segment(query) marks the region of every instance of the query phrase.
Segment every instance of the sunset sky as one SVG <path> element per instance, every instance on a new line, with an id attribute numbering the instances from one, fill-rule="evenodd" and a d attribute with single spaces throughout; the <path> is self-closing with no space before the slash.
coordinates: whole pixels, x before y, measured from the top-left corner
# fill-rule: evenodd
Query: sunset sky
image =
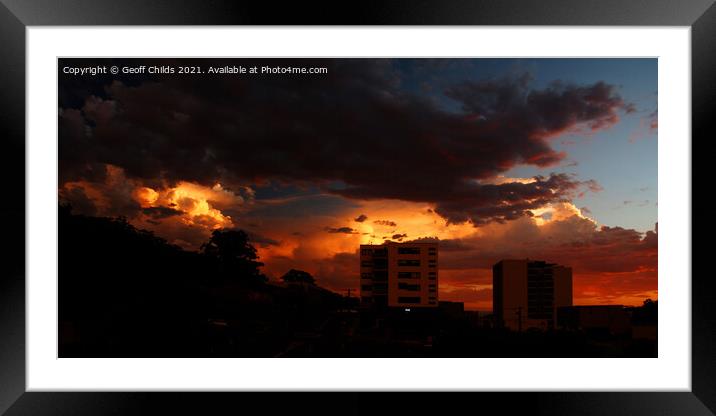
<path id="1" fill-rule="evenodd" d="M 61 59 L 59 65 L 88 66 L 92 65 L 311 66 L 328 67 L 328 75 L 192 75 L 164 74 L 77 76 L 59 73 L 59 195 L 79 214 L 122 217 L 188 250 L 196 250 L 216 228 L 243 228 L 257 247 L 265 275 L 274 280 L 293 267 L 313 273 L 319 285 L 341 292 L 359 287 L 358 244 L 426 239 L 440 240 L 440 299 L 463 301 L 468 309 L 491 310 L 491 266 L 502 258 L 532 258 L 573 267 L 575 304 L 640 304 L 646 298 L 657 299 L 657 59 L 272 59 L 151 60 Z"/>

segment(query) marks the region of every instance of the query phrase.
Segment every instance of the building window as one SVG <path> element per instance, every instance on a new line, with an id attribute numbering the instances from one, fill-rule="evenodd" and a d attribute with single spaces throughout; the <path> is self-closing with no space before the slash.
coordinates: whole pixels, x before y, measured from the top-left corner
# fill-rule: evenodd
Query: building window
<path id="1" fill-rule="evenodd" d="M 433 268 L 437 267 L 436 266 L 436 261 L 434 260 L 429 260 L 428 265 L 428 267 Z"/>
<path id="2" fill-rule="evenodd" d="M 376 281 L 387 281 L 388 279 L 388 272 L 386 271 L 377 271 L 373 272 L 373 280 Z"/>
<path id="3" fill-rule="evenodd" d="M 405 279 L 420 279 L 421 275 L 420 272 L 398 272 L 398 278 Z"/>
<path id="4" fill-rule="evenodd" d="M 362 279 L 371 279 L 373 278 L 373 274 L 371 273 L 362 273 L 361 276 Z"/>
<path id="5" fill-rule="evenodd" d="M 437 255 L 437 251 L 436 248 L 431 247 L 429 248 L 428 249 L 428 254 L 431 255 Z"/>
<path id="6" fill-rule="evenodd" d="M 388 262 L 387 258 L 375 258 L 374 256 L 373 263 L 373 267 L 376 268 L 387 268 L 388 266 Z"/>
<path id="7" fill-rule="evenodd" d="M 372 249 L 361 249 L 361 255 L 372 255 L 373 251 Z"/>
<path id="8" fill-rule="evenodd" d="M 372 286 L 370 285 L 362 285 L 361 288 L 362 291 L 370 291 L 372 290 Z"/>
<path id="9" fill-rule="evenodd" d="M 404 266 L 415 267 L 419 267 L 420 265 L 420 260 L 411 260 L 399 259 L 398 262 L 398 266 Z"/>
<path id="10" fill-rule="evenodd" d="M 437 276 L 437 273 L 432 271 L 428 274 L 429 281 L 430 280 L 436 280 Z"/>
<path id="11" fill-rule="evenodd" d="M 534 264 L 529 264 L 528 271 L 527 284 L 528 288 L 527 317 L 531 319 L 552 319 L 554 313 L 553 309 L 554 305 L 554 280 L 551 268 L 545 267 L 543 263 L 538 263 Z"/>
<path id="12" fill-rule="evenodd" d="M 420 285 L 418 284 L 411 284 L 407 283 L 399 282 L 398 287 L 398 289 L 402 290 L 413 291 L 420 291 Z"/>
<path id="13" fill-rule="evenodd" d="M 361 267 L 371 267 L 373 266 L 373 262 L 369 260 L 364 260 L 362 261 L 361 262 Z"/>
<path id="14" fill-rule="evenodd" d="M 398 250 L 398 254 L 420 254 L 420 248 L 418 247 L 399 247 Z"/>
<path id="15" fill-rule="evenodd" d="M 398 297 L 398 302 L 401 303 L 421 303 L 421 298 L 419 297 Z"/>

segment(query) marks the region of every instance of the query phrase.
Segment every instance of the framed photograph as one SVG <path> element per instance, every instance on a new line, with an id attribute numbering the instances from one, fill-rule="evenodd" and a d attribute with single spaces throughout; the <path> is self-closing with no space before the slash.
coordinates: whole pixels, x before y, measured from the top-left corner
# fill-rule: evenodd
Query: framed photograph
<path id="1" fill-rule="evenodd" d="M 351 13 L 312 4 L 282 8 L 225 2 L 208 9 L 199 2 L 112 5 L 107 2 L 66 1 L 55 4 L 4 1 L 0 11 L 4 63 L 0 70 L 8 162 L 2 165 L 13 196 L 3 208 L 9 233 L 3 301 L 0 410 L 12 414 L 125 414 L 166 412 L 170 406 L 189 413 L 221 411 L 237 400 L 234 394 L 179 396 L 179 392 L 341 392 L 331 398 L 351 413 L 368 411 L 385 399 L 366 392 L 470 392 L 487 408 L 543 414 L 713 414 L 716 404 L 713 289 L 707 274 L 692 273 L 692 137 L 707 138 L 715 81 L 713 50 L 716 9 L 711 2 L 634 4 L 501 1 L 501 5 L 397 2 L 366 6 Z M 265 396 L 240 398 L 282 411 L 315 406 L 314 394 L 266 404 Z M 439 410 L 441 401 L 416 398 L 388 405 L 396 411 Z"/>

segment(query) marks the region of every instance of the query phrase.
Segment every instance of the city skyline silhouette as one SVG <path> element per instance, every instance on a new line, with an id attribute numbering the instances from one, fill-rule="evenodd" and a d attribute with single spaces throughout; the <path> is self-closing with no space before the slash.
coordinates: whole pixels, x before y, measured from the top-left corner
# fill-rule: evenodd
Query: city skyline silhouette
<path id="1" fill-rule="evenodd" d="M 190 331 L 206 331 L 205 325 L 233 327 L 223 315 L 237 316 L 256 307 L 272 317 L 265 326 L 291 340 L 290 332 L 317 334 L 315 324 L 337 325 L 332 334 L 365 333 L 344 326 L 356 319 L 327 317 L 369 308 L 358 299 L 370 297 L 397 309 L 437 309 L 424 326 L 438 329 L 447 313 L 480 328 L 498 326 L 527 336 L 527 329 L 579 331 L 609 322 L 630 322 L 658 302 L 657 59 L 310 58 L 61 58 L 58 75 L 58 198 L 66 219 L 65 232 L 87 231 L 86 238 L 103 241 L 111 235 L 145 244 L 156 260 L 113 243 L 113 252 L 90 251 L 112 265 L 122 252 L 134 269 L 122 268 L 126 281 L 114 271 L 108 274 L 111 285 L 86 280 L 81 259 L 104 269 L 73 246 L 59 249 L 72 258 L 59 281 L 90 297 L 89 287 L 117 290 L 140 304 L 157 297 L 162 286 L 189 304 L 192 290 L 202 299 L 178 326 Z M 495 289 L 495 265 L 508 260 L 526 261 L 524 293 L 540 293 L 512 303 L 518 330 L 494 313 L 510 296 Z M 434 252 L 411 254 L 386 272 L 392 277 L 382 282 L 382 270 L 366 266 L 363 250 L 383 245 L 436 247 Z M 300 304 L 311 305 L 303 322 L 284 333 L 273 326 Z M 533 262 L 569 267 L 569 301 L 556 287 L 562 273 Z M 118 298 L 120 306 L 102 316 L 116 316 L 132 306 Z M 410 328 L 412 318 L 390 315 Z M 382 322 L 380 317 L 364 315 L 362 322 Z M 116 73 L 89 69 L 116 66 Z M 226 255 L 240 248 L 240 260 Z M 315 344 L 304 340 L 297 352 Z M 609 334 L 627 333 L 613 325 Z M 143 298 L 141 285 L 153 288 Z M 68 245 L 84 244 L 68 236 Z M 79 331 L 68 323 L 66 334 Z M 160 303 L 170 310 L 182 305 Z M 278 312 L 265 312 L 271 303 Z M 146 306 L 156 314 L 163 308 Z"/>

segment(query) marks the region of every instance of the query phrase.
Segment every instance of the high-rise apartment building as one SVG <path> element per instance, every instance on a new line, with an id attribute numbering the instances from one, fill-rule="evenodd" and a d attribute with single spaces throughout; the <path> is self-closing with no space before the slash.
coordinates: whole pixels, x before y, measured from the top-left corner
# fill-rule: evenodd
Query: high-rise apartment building
<path id="1" fill-rule="evenodd" d="M 493 266 L 493 313 L 497 325 L 519 331 L 529 328 L 549 329 L 555 327 L 557 307 L 572 306 L 572 272 L 571 268 L 541 261 L 525 260 L 502 260 Z"/>
<path id="2" fill-rule="evenodd" d="M 360 260 L 361 282 L 360 286 L 361 302 L 366 305 L 410 308 L 438 306 L 438 243 L 402 243 L 388 242 L 381 245 L 360 245 Z"/>

